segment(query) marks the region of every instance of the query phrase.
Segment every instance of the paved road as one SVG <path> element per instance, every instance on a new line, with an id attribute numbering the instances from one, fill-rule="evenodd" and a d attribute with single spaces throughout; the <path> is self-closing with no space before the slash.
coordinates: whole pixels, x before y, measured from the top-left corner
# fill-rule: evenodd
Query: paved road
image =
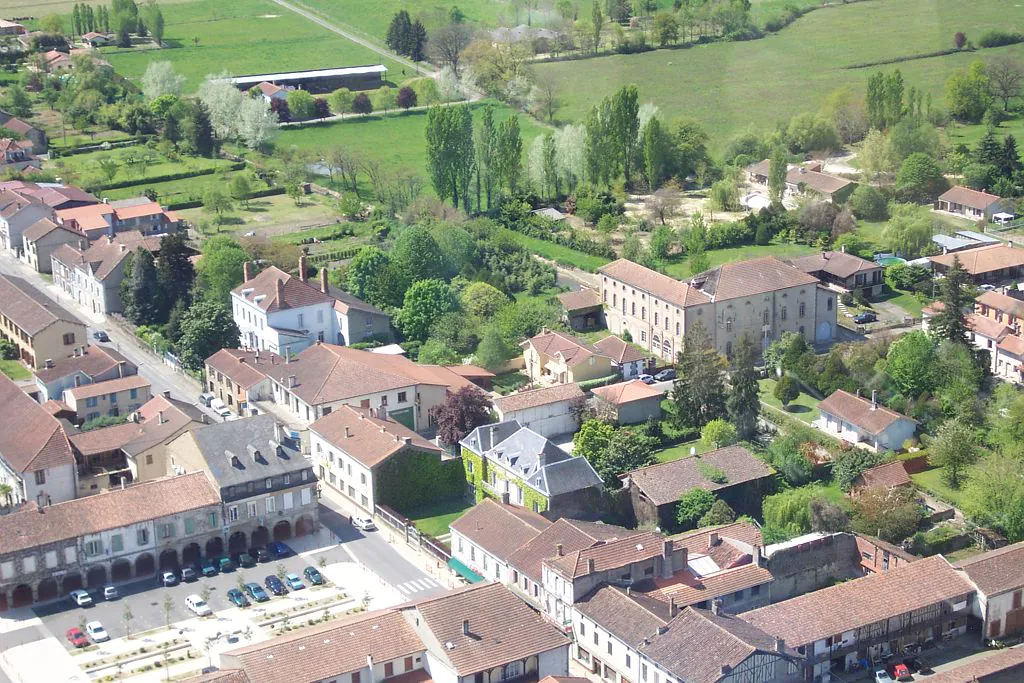
<path id="1" fill-rule="evenodd" d="M 432 76 L 436 73 L 413 61 L 384 49 L 376 44 L 325 20 L 312 13 L 283 0 L 273 0 L 277 5 L 296 13 L 317 24 L 351 41 L 366 47 L 380 55 L 411 68 L 416 73 L 422 73 Z"/>

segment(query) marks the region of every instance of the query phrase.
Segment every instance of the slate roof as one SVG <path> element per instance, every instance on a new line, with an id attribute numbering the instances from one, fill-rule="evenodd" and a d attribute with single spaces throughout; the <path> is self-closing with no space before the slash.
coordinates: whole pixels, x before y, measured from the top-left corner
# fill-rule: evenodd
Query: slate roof
<path id="1" fill-rule="evenodd" d="M 619 259 L 601 267 L 597 272 L 619 281 L 632 288 L 645 292 L 654 297 L 680 307 L 709 303 L 711 299 L 688 282 L 682 282 L 636 263 L 625 259 Z"/>
<path id="2" fill-rule="evenodd" d="M 0 275 L 0 315 L 4 315 L 27 334 L 33 336 L 59 321 L 82 324 L 73 314 L 21 278 L 4 275 Z"/>
<path id="3" fill-rule="evenodd" d="M 504 414 L 551 404 L 581 399 L 585 396 L 583 392 L 576 383 L 567 383 L 558 385 L 523 391 L 496 398 L 493 403 L 495 407 Z"/>
<path id="4" fill-rule="evenodd" d="M 545 559 L 556 558 L 558 551 L 557 545 L 561 545 L 563 554 L 576 552 L 604 542 L 634 536 L 641 532 L 630 530 L 619 526 L 561 518 L 519 547 L 509 556 L 508 563 L 521 573 L 525 575 L 538 584 L 542 582 L 542 563 Z"/>
<path id="5" fill-rule="evenodd" d="M 615 335 L 609 335 L 594 343 L 595 348 L 612 358 L 615 363 L 620 364 L 644 360 L 648 357 L 643 352 Z"/>
<path id="6" fill-rule="evenodd" d="M 0 456 L 17 472 L 25 473 L 65 465 L 73 465 L 75 461 L 66 435 L 59 421 L 22 391 L 18 385 L 0 372 L 0 425 L 5 425 L 0 431 Z"/>
<path id="7" fill-rule="evenodd" d="M 267 379 L 267 373 L 271 369 L 262 366 L 284 365 L 284 358 L 273 352 L 265 350 L 260 351 L 241 349 L 221 349 L 206 359 L 205 364 L 224 375 L 234 383 L 246 389 Z"/>
<path id="8" fill-rule="evenodd" d="M 512 472 L 529 486 L 546 496 L 551 497 L 601 485 L 602 481 L 586 459 L 572 456 L 545 438 L 512 420 L 478 427 L 459 443 L 475 453 Z M 482 449 L 480 445 L 486 443 L 491 447 Z"/>
<path id="9" fill-rule="evenodd" d="M 485 498 L 451 523 L 450 528 L 501 561 L 507 561 L 514 551 L 534 538 L 545 529 L 551 526 L 550 522 L 540 515 L 522 507 L 502 503 L 489 498 Z"/>
<path id="10" fill-rule="evenodd" d="M 715 683 L 725 677 L 723 666 L 735 669 L 751 656 L 758 653 L 776 653 L 778 645 L 775 638 L 734 616 L 688 607 L 680 612 L 668 625 L 666 633 L 653 636 L 649 644 L 641 645 L 640 651 L 674 676 L 689 683 Z M 794 650 L 782 646 L 781 655 L 796 661 L 799 657 Z"/>
<path id="11" fill-rule="evenodd" d="M 584 288 L 577 291 L 563 292 L 556 297 L 562 305 L 565 310 L 569 312 L 588 309 L 601 306 L 602 303 L 600 295 L 596 290 L 588 288 Z"/>
<path id="12" fill-rule="evenodd" d="M 782 638 L 791 646 L 801 646 L 812 642 L 972 593 L 974 587 L 940 555 L 899 566 L 888 571 L 859 578 L 742 614 L 740 618 L 768 633 Z"/>
<path id="13" fill-rule="evenodd" d="M 910 477 L 906 470 L 902 461 L 897 460 L 864 470 L 860 476 L 864 486 L 868 488 L 879 487 L 889 488 L 903 486 L 908 486 L 912 484 Z"/>
<path id="14" fill-rule="evenodd" d="M 619 406 L 638 401 L 664 398 L 664 392 L 650 386 L 638 379 L 628 381 L 592 389 L 592 393 L 615 406 Z"/>
<path id="15" fill-rule="evenodd" d="M 1024 587 L 1024 541 L 1014 544 L 960 561 L 955 565 L 964 571 L 969 578 L 989 597 Z"/>
<path id="16" fill-rule="evenodd" d="M 774 257 L 769 256 L 759 258 L 727 263 L 693 277 L 690 281 L 705 295 L 719 301 L 761 294 L 798 286 L 817 286 L 817 279 Z"/>
<path id="17" fill-rule="evenodd" d="M 605 354 L 579 338 L 557 331 L 546 330 L 528 340 L 528 344 L 532 346 L 540 353 L 550 357 L 559 357 L 570 367 L 577 365 L 594 356 L 604 356 Z"/>
<path id="18" fill-rule="evenodd" d="M 275 435 L 275 419 L 273 415 L 265 414 L 257 416 L 204 426 L 192 431 L 190 436 L 195 442 L 211 476 L 222 488 L 283 474 L 294 474 L 310 468 L 310 464 L 302 455 L 298 445 L 286 439 L 276 440 Z"/>
<path id="19" fill-rule="evenodd" d="M 42 545 L 127 526 L 154 519 L 180 514 L 204 507 L 219 505 L 221 499 L 202 472 L 139 483 L 124 489 L 113 489 L 97 494 L 41 508 L 37 508 L 33 505 L 11 514 L 0 516 L 0 537 L 4 540 L 0 550 L 6 553 L 14 553 Z"/>
<path id="20" fill-rule="evenodd" d="M 285 681 L 304 683 L 331 679 L 366 667 L 368 654 L 378 663 L 415 655 L 426 649 L 420 638 L 400 612 L 391 609 L 354 615 L 335 622 L 304 629 L 269 640 L 224 653 L 231 665 L 240 665 L 250 683 L 278 683 Z"/>
<path id="21" fill-rule="evenodd" d="M 874 271 L 882 268 L 877 263 L 840 251 L 825 251 L 791 260 L 793 266 L 805 273 L 825 272 L 836 277 L 845 279 L 863 271 Z"/>
<path id="22" fill-rule="evenodd" d="M 368 410 L 343 405 L 312 423 L 308 428 L 370 469 L 406 448 L 433 454 L 440 458 L 444 450 L 395 420 L 372 417 Z"/>
<path id="23" fill-rule="evenodd" d="M 414 606 L 425 626 L 442 646 L 434 653 L 440 658 L 447 659 L 458 676 L 462 677 L 569 645 L 569 640 L 560 631 L 502 585 L 494 583 L 485 583 L 420 601 Z M 469 635 L 463 635 L 463 620 L 468 620 Z M 445 643 L 451 643 L 454 647 L 446 648 Z"/>
<path id="24" fill-rule="evenodd" d="M 758 479 L 770 477 L 775 473 L 770 467 L 743 447 L 738 445 L 719 449 L 696 457 L 687 457 L 638 469 L 627 474 L 633 484 L 657 506 L 677 502 L 682 495 L 695 488 L 715 491 Z M 720 469 L 726 476 L 726 483 L 717 483 L 706 477 L 702 470 L 702 465 Z"/>
<path id="25" fill-rule="evenodd" d="M 665 626 L 668 622 L 670 608 L 668 604 L 632 592 L 628 593 L 622 588 L 606 584 L 602 584 L 573 604 L 573 608 L 631 647 L 635 648 L 656 634 L 659 628 Z"/>
<path id="26" fill-rule="evenodd" d="M 857 396 L 843 390 L 838 390 L 819 404 L 819 411 L 835 416 L 870 434 L 879 434 L 891 425 L 900 420 L 906 420 L 917 423 L 913 419 L 891 410 L 879 404 L 872 411 L 872 401 Z"/>
<path id="27" fill-rule="evenodd" d="M 951 268 L 954 260 L 959 259 L 961 266 L 966 273 L 973 276 L 980 275 L 1008 268 L 1024 266 L 1024 251 L 1002 243 L 992 245 L 988 245 L 953 253 L 929 257 L 930 262 Z"/>
<path id="28" fill-rule="evenodd" d="M 976 190 L 961 186 L 954 186 L 938 197 L 938 200 L 953 203 L 980 210 L 984 210 L 1001 199 L 1000 196 Z"/>

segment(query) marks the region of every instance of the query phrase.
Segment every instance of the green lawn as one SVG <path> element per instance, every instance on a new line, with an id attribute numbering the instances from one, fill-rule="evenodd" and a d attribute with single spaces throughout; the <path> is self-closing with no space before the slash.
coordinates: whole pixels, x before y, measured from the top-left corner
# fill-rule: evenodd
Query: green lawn
<path id="1" fill-rule="evenodd" d="M 269 237 L 274 240 L 299 240 L 298 236 L 323 238 L 339 230 L 342 225 L 303 230 L 306 226 L 334 223 L 337 217 L 335 212 L 317 195 L 310 195 L 303 198 L 301 205 L 297 206 L 292 198 L 285 195 L 275 195 L 251 199 L 246 209 L 238 203 L 226 218 L 219 232 L 231 232 L 240 235 L 253 230 L 258 237 Z M 201 207 L 179 211 L 181 217 L 193 223 L 210 218 Z"/>
<path id="2" fill-rule="evenodd" d="M 768 256 L 774 256 L 781 259 L 787 259 L 807 255 L 815 252 L 814 248 L 808 246 L 785 243 L 777 243 L 762 246 L 752 245 L 733 247 L 708 251 L 707 255 L 709 259 L 710 267 L 715 267 L 727 262 L 743 260 Z M 689 264 L 686 260 L 672 262 L 666 266 L 665 271 L 670 276 L 681 279 L 689 278 L 691 274 Z"/>
<path id="3" fill-rule="evenodd" d="M 630 83 L 639 87 L 641 101 L 654 101 L 670 119 L 681 116 L 698 120 L 709 132 L 714 153 L 721 152 L 729 136 L 748 129 L 766 131 L 797 113 L 818 111 L 824 98 L 834 89 L 847 85 L 860 95 L 875 68 L 848 69 L 852 64 L 942 50 L 952 46 L 952 35 L 959 30 L 974 38 L 987 30 L 1018 26 L 1024 18 L 1024 5 L 1003 0 L 871 0 L 812 12 L 778 33 L 753 41 L 715 43 L 688 48 L 535 65 L 537 75 L 553 79 L 564 106 L 557 114 L 561 120 L 580 120 L 599 99 Z M 888 70 L 899 67 L 906 83 L 923 89 L 938 103 L 944 102 L 944 83 L 953 70 L 966 67 L 972 60 L 1002 54 L 1024 56 L 1024 44 L 948 56 L 916 60 L 878 68 Z"/>
<path id="4" fill-rule="evenodd" d="M 406 9 L 414 20 L 419 18 L 430 32 L 448 23 L 449 10 L 456 5 L 465 14 L 468 21 L 489 26 L 507 25 L 512 26 L 527 22 L 525 7 L 521 12 L 521 21 L 517 21 L 513 4 L 507 0 L 462 0 L 456 3 L 433 0 L 300 0 L 296 4 L 321 15 L 334 23 L 355 29 L 360 33 L 383 44 L 386 37 L 388 27 L 395 13 L 402 9 Z M 535 12 L 533 25 L 539 25 L 538 19 L 549 14 L 549 12 Z"/>
<path id="5" fill-rule="evenodd" d="M 943 501 L 955 506 L 959 506 L 959 499 L 962 492 L 951 488 L 942 480 L 942 468 L 936 468 L 922 472 L 910 475 L 913 482 L 917 487 L 933 495 Z"/>
<path id="6" fill-rule="evenodd" d="M 533 253 L 562 265 L 575 267 L 588 272 L 593 272 L 610 261 L 600 256 L 594 256 L 548 241 L 532 237 L 507 229 L 502 229 L 501 234 L 515 241 Z"/>
<path id="7" fill-rule="evenodd" d="M 146 179 L 175 174 L 199 171 L 211 168 L 226 168 L 233 163 L 225 159 L 183 156 L 174 161 L 155 151 L 139 145 L 107 151 L 100 151 L 62 157 L 46 164 L 45 170 L 51 170 L 67 179 L 73 179 L 79 185 L 85 186 L 108 183 L 132 182 L 145 183 Z M 100 165 L 104 160 L 112 160 L 116 165 L 116 174 L 109 179 L 101 170 Z M 142 159 L 149 159 L 144 168 L 140 163 Z M 134 165 L 129 164 L 130 160 L 136 160 Z"/>
<path id="8" fill-rule="evenodd" d="M 463 514 L 468 509 L 474 504 L 461 499 L 442 501 L 408 511 L 399 511 L 410 519 L 414 521 L 420 531 L 435 537 L 443 536 L 449 533 L 449 524 Z"/>
<path id="9" fill-rule="evenodd" d="M 103 56 L 118 72 L 136 80 L 142 75 L 151 61 L 171 61 L 178 72 L 186 77 L 186 91 L 194 91 L 206 76 L 222 72 L 239 75 L 384 63 L 394 79 L 401 80 L 401 68 L 394 62 L 268 0 L 233 0 L 229 2 L 201 0 L 179 4 L 161 5 L 166 24 L 163 49 L 137 47 L 127 50 L 114 47 L 101 49 Z"/>
<path id="10" fill-rule="evenodd" d="M 920 318 L 924 305 L 921 301 L 915 294 L 900 290 L 894 292 L 890 291 L 882 300 L 900 307 L 913 317 Z"/>
<path id="11" fill-rule="evenodd" d="M 14 360 L 0 360 L 0 371 L 9 378 L 13 380 L 26 380 L 31 378 L 31 373 L 20 361 Z"/>
<path id="12" fill-rule="evenodd" d="M 819 417 L 818 405 L 820 401 L 812 396 L 801 391 L 799 396 L 789 404 L 789 409 L 785 413 L 809 424 Z M 783 411 L 782 404 L 772 395 L 777 381 L 769 378 L 759 380 L 760 392 L 760 398 L 765 404 Z"/>
<path id="13" fill-rule="evenodd" d="M 216 186 L 223 189 L 228 187 L 234 174 L 245 171 L 232 171 L 188 178 L 179 180 L 151 183 L 145 183 L 117 189 L 107 190 L 102 192 L 103 197 L 115 200 L 141 196 L 144 190 L 151 189 L 157 193 L 157 200 L 163 205 L 202 200 L 202 196 L 206 189 L 212 186 Z M 256 184 L 259 190 L 264 188 Z"/>
<path id="14" fill-rule="evenodd" d="M 530 382 L 529 377 L 517 371 L 496 375 L 492 381 L 492 386 L 493 390 L 502 395 L 507 394 Z"/>
<path id="15" fill-rule="evenodd" d="M 691 448 L 695 448 L 698 455 L 713 450 L 699 440 L 686 442 L 658 451 L 654 454 L 658 463 L 664 463 L 680 459 L 685 457 L 689 457 Z"/>

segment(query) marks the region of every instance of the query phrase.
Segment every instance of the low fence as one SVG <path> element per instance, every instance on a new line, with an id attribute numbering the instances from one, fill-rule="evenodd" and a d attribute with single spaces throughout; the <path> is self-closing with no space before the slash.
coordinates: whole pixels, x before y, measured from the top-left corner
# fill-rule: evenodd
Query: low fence
<path id="1" fill-rule="evenodd" d="M 440 541 L 420 531 L 411 520 L 404 517 L 394 510 L 384 505 L 376 505 L 374 509 L 376 517 L 397 532 L 401 533 L 407 544 L 413 547 L 418 548 L 446 564 L 451 558 L 451 554 Z"/>

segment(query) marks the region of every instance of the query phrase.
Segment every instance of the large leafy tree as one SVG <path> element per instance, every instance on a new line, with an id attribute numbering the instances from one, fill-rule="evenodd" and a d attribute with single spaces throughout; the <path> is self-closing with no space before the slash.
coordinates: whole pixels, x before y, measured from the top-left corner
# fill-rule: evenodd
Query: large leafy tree
<path id="1" fill-rule="evenodd" d="M 448 445 L 455 445 L 476 427 L 489 422 L 490 403 L 486 395 L 475 387 L 466 386 L 454 393 L 449 394 L 443 403 L 431 409 L 431 414 L 437 425 L 437 434 L 441 442 Z"/>
<path id="2" fill-rule="evenodd" d="M 701 519 L 710 512 L 718 498 L 712 493 L 702 488 L 694 488 L 682 496 L 677 506 L 677 523 L 685 530 L 697 528 Z"/>
<path id="3" fill-rule="evenodd" d="M 922 511 L 915 498 L 916 492 L 906 487 L 875 487 L 862 492 L 856 499 L 854 505 L 853 528 L 860 533 L 875 536 L 892 543 L 898 543 L 912 535 L 916 530 L 922 518 Z"/>
<path id="4" fill-rule="evenodd" d="M 474 282 L 464 289 L 460 296 L 463 307 L 467 313 L 489 321 L 500 309 L 509 303 L 509 298 L 502 292 L 493 286 L 484 282 Z"/>
<path id="5" fill-rule="evenodd" d="M 942 467 L 943 480 L 953 488 L 960 488 L 967 476 L 967 469 L 978 459 L 978 440 L 976 430 L 970 426 L 958 420 L 947 420 L 939 429 L 930 449 L 929 461 L 933 464 Z"/>
<path id="6" fill-rule="evenodd" d="M 734 352 L 734 368 L 730 376 L 730 389 L 726 402 L 728 415 L 736 429 L 738 438 L 742 440 L 749 440 L 756 434 L 760 406 L 758 376 L 754 366 L 756 359 L 756 349 L 749 335 L 744 335 L 738 342 Z"/>
<path id="7" fill-rule="evenodd" d="M 441 315 L 459 310 L 459 304 L 449 285 L 439 279 L 426 279 L 414 283 L 406 292 L 403 305 L 397 316 L 397 325 L 408 339 L 421 342 L 427 339 L 432 323 Z"/>
<path id="8" fill-rule="evenodd" d="M 889 347 L 884 368 L 904 396 L 915 399 L 934 387 L 934 367 L 936 344 L 923 331 L 913 331 L 902 336 Z"/>
<path id="9" fill-rule="evenodd" d="M 202 256 L 197 264 L 196 288 L 204 298 L 228 302 L 230 290 L 241 283 L 243 278 L 243 266 L 249 257 L 239 244 L 229 236 L 215 236 L 204 244 Z"/>
<path id="10" fill-rule="evenodd" d="M 619 475 L 651 464 L 655 461 L 654 452 L 657 446 L 657 439 L 641 429 L 630 427 L 624 427 L 614 431 L 606 447 L 597 460 L 594 468 L 604 481 L 606 487 L 612 489 L 620 487 Z"/>
<path id="11" fill-rule="evenodd" d="M 898 195 L 902 200 L 912 202 L 926 202 L 934 200 L 947 188 L 948 184 L 939 165 L 931 155 L 919 152 L 908 155 L 903 163 L 896 177 L 896 190 Z"/>
<path id="12" fill-rule="evenodd" d="M 929 332 L 936 338 L 963 344 L 968 342 L 970 331 L 966 316 L 967 309 L 973 306 L 973 298 L 968 275 L 963 269 L 958 256 L 954 255 L 952 264 L 941 284 L 938 300 L 942 303 L 941 310 L 932 317 L 929 323 Z"/>
<path id="13" fill-rule="evenodd" d="M 467 106 L 447 107 L 434 106 L 428 110 L 426 135 L 427 147 L 427 162 L 430 179 L 436 193 L 443 200 L 451 199 L 453 204 L 458 207 L 461 199 L 465 208 L 469 208 L 470 186 L 475 160 L 471 112 Z"/>
<path id="14" fill-rule="evenodd" d="M 444 279 L 447 270 L 441 249 L 427 228 L 414 224 L 402 230 L 396 239 L 391 257 L 398 274 L 409 284 L 426 279 Z"/>
<path id="15" fill-rule="evenodd" d="M 600 420 L 592 419 L 584 422 L 573 437 L 573 454 L 587 459 L 596 470 L 600 464 L 600 460 L 606 450 L 615 432 L 614 427 Z"/>
<path id="16" fill-rule="evenodd" d="M 219 300 L 200 300 L 193 304 L 181 320 L 181 335 L 177 347 L 182 365 L 187 369 L 198 370 L 203 367 L 205 359 L 222 348 L 229 348 L 237 346 L 239 342 L 240 332 L 232 316 L 230 308 Z"/>
<path id="17" fill-rule="evenodd" d="M 678 359 L 678 378 L 675 382 L 671 398 L 675 407 L 675 421 L 681 429 L 699 429 L 713 419 L 722 415 L 726 409 L 724 378 L 725 361 L 714 347 L 703 323 L 697 322 L 684 337 L 684 343 Z"/>
<path id="18" fill-rule="evenodd" d="M 361 249 L 352 260 L 347 271 L 346 289 L 355 296 L 375 306 L 382 308 L 392 308 L 401 305 L 404 296 L 405 280 L 399 274 L 390 256 L 375 246 L 366 246 Z"/>
<path id="19" fill-rule="evenodd" d="M 629 85 L 622 88 L 613 95 L 611 109 L 611 136 L 618 154 L 626 185 L 630 185 L 632 178 L 632 171 L 638 142 L 639 124 L 639 114 L 638 91 L 636 86 Z"/>
<path id="20" fill-rule="evenodd" d="M 131 255 L 130 269 L 122 287 L 122 305 L 126 318 L 136 325 L 145 325 L 161 322 L 161 294 L 157 285 L 156 270 L 152 254 L 146 249 L 138 248 Z"/>

